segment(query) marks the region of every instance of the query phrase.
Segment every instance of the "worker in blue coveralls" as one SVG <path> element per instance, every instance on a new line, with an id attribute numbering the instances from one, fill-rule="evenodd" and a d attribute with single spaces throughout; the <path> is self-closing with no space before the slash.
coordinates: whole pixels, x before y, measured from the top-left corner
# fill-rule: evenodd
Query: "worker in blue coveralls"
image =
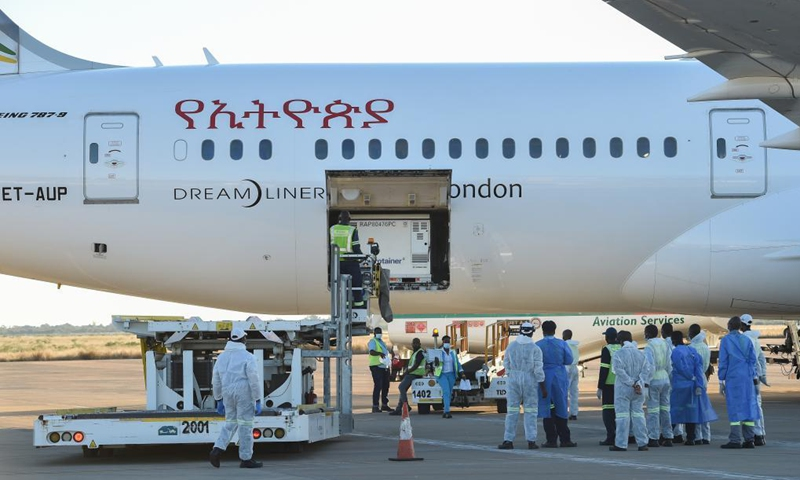
<path id="1" fill-rule="evenodd" d="M 538 416 L 543 419 L 543 424 L 546 436 L 546 442 L 542 446 L 548 448 L 554 448 L 559 446 L 556 440 L 560 440 L 560 447 L 576 447 L 576 443 L 571 441 L 568 423 L 568 395 L 569 381 L 565 367 L 572 364 L 573 360 L 571 349 L 565 341 L 555 337 L 556 327 L 555 322 L 547 320 L 542 325 L 543 339 L 535 344 L 541 349 L 545 376 L 545 388 L 540 390 L 539 399 Z M 546 390 L 547 397 L 542 396 Z"/>
<path id="2" fill-rule="evenodd" d="M 755 448 L 754 439 L 755 434 L 754 429 L 756 420 L 760 419 L 756 390 L 758 382 L 757 359 L 751 340 L 740 333 L 741 319 L 737 316 L 731 318 L 728 323 L 729 333 L 721 339 L 718 363 L 718 375 L 720 391 L 726 398 L 727 411 L 731 429 L 728 443 L 720 446 L 725 449 Z"/>

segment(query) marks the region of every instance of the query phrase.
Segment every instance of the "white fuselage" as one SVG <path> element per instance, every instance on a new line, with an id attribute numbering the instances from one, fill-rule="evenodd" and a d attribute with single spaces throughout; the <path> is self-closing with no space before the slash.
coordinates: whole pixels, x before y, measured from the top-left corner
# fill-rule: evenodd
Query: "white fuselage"
<path id="1" fill-rule="evenodd" d="M 0 76 L 0 145 L 4 146 L 0 174 L 0 273 L 125 294 L 244 311 L 284 314 L 315 314 L 328 312 L 327 263 L 328 200 L 326 170 L 451 170 L 448 255 L 449 287 L 438 291 L 393 291 L 395 313 L 464 313 L 662 311 L 725 315 L 749 312 L 784 316 L 800 311 L 800 221 L 800 158 L 797 152 L 760 149 L 757 142 L 790 129 L 789 122 L 757 101 L 686 103 L 686 98 L 721 81 L 719 76 L 698 63 L 649 64 L 459 65 L 276 65 L 134 68 Z M 734 133 L 720 151 L 716 132 L 744 121 L 759 135 Z M 450 139 L 460 139 L 463 153 L 455 160 L 449 152 Z M 396 140 L 408 140 L 407 158 L 396 157 Z M 214 159 L 203 160 L 203 141 L 214 142 Z M 531 139 L 541 140 L 541 156 L 532 159 L 531 153 Z M 317 140 L 327 141 L 327 157 L 318 160 Z M 613 138 L 622 140 L 622 156 L 611 156 Z M 342 103 L 355 107 L 347 118 L 331 113 L 343 111 Z M 381 142 L 380 157 L 371 159 L 373 140 Z M 113 131 L 124 123 L 128 132 L 117 140 Z M 503 148 L 507 138 L 515 141 L 513 155 Z M 271 154 L 261 151 L 263 139 L 271 141 Z M 486 140 L 488 155 L 481 154 L 480 138 Z M 650 140 L 646 154 L 639 139 Z"/>

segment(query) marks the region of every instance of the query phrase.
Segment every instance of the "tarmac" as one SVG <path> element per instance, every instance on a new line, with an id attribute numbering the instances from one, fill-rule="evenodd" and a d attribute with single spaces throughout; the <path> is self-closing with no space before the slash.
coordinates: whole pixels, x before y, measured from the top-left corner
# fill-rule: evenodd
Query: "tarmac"
<path id="1" fill-rule="evenodd" d="M 773 386 L 764 390 L 764 408 L 767 426 L 767 445 L 753 450 L 723 450 L 718 447 L 727 441 L 727 421 L 723 397 L 716 392 L 717 378 L 711 377 L 711 400 L 721 420 L 712 425 L 712 445 L 706 446 L 659 448 L 646 451 L 611 452 L 597 442 L 604 437 L 599 401 L 595 397 L 598 362 L 589 363 L 581 383 L 581 409 L 577 421 L 569 422 L 576 448 L 527 450 L 520 418 L 515 450 L 497 450 L 502 439 L 504 415 L 497 414 L 494 404 L 453 409 L 453 419 L 444 419 L 440 414 L 420 415 L 413 411 L 411 417 L 416 455 L 425 461 L 392 463 L 388 458 L 397 456 L 400 417 L 370 413 L 372 384 L 365 355 L 354 359 L 354 395 L 355 433 L 304 447 L 302 453 L 287 453 L 277 446 L 257 446 L 255 459 L 264 461 L 265 468 L 258 470 L 239 470 L 235 446 L 227 449 L 221 469 L 212 468 L 206 459 L 210 446 L 150 447 L 117 450 L 112 457 L 84 458 L 79 447 L 35 449 L 32 445 L 32 424 L 37 415 L 67 408 L 116 406 L 126 409 L 142 408 L 144 399 L 141 361 L 134 360 L 109 360 L 0 363 L 0 478 L 47 479 L 120 479 L 149 477 L 207 479 L 230 478 L 310 479 L 443 478 L 473 479 L 538 477 L 560 479 L 698 479 L 767 480 L 800 479 L 800 469 L 792 460 L 800 448 L 798 406 L 800 402 L 800 381 L 782 376 L 779 366 L 769 365 L 769 379 Z M 397 402 L 397 383 L 391 383 L 390 401 Z M 539 421 L 539 444 L 545 436 Z"/>

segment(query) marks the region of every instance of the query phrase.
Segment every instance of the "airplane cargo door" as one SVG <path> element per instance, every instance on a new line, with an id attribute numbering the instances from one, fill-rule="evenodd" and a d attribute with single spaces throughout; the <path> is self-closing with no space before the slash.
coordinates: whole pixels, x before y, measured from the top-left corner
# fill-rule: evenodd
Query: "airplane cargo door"
<path id="1" fill-rule="evenodd" d="M 138 203 L 138 114 L 90 114 L 85 117 L 84 157 L 84 204 L 100 203 L 104 204 L 115 203 Z"/>
<path id="2" fill-rule="evenodd" d="M 767 190 L 766 170 L 767 166 L 767 156 L 766 149 L 758 145 L 765 139 L 765 115 L 762 109 L 715 109 L 710 112 L 711 149 L 711 189 L 712 197 L 757 197 L 765 194 Z"/>

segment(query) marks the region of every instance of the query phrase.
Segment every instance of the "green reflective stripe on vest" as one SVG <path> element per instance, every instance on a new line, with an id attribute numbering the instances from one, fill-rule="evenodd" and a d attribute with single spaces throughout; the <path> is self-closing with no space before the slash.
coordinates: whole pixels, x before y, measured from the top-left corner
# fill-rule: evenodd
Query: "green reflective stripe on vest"
<path id="1" fill-rule="evenodd" d="M 369 355 L 369 366 L 379 366 L 382 364 L 381 360 L 382 360 L 380 355 Z M 380 342 L 377 340 L 375 340 L 375 351 L 379 353 L 383 353 L 384 352 Z"/>
<path id="2" fill-rule="evenodd" d="M 337 245 L 340 249 L 341 253 L 348 254 L 353 252 L 353 233 L 355 228 L 349 225 L 340 225 L 338 224 L 331 227 L 330 230 L 331 244 Z"/>
<path id="3" fill-rule="evenodd" d="M 615 373 L 611 369 L 610 365 L 606 368 L 609 368 L 608 376 L 607 376 L 605 384 L 608 385 L 613 385 L 616 377 Z M 610 356 L 613 359 L 614 354 L 622 347 L 618 344 L 608 344 L 604 347 L 609 350 Z"/>
<path id="4" fill-rule="evenodd" d="M 423 376 L 425 375 L 425 363 L 424 358 L 418 368 L 412 371 L 407 372 L 410 373 L 408 374 Z M 415 359 L 416 361 L 417 355 L 421 352 L 425 352 L 421 349 L 414 351 L 409 361 L 411 362 L 409 366 L 413 366 Z"/>
<path id="5" fill-rule="evenodd" d="M 666 343 L 662 342 L 655 342 L 653 343 L 648 343 L 648 345 L 652 350 L 654 361 L 654 368 L 655 370 L 652 377 L 652 380 L 665 380 L 669 378 L 666 369 L 667 361 L 669 353 Z"/>

